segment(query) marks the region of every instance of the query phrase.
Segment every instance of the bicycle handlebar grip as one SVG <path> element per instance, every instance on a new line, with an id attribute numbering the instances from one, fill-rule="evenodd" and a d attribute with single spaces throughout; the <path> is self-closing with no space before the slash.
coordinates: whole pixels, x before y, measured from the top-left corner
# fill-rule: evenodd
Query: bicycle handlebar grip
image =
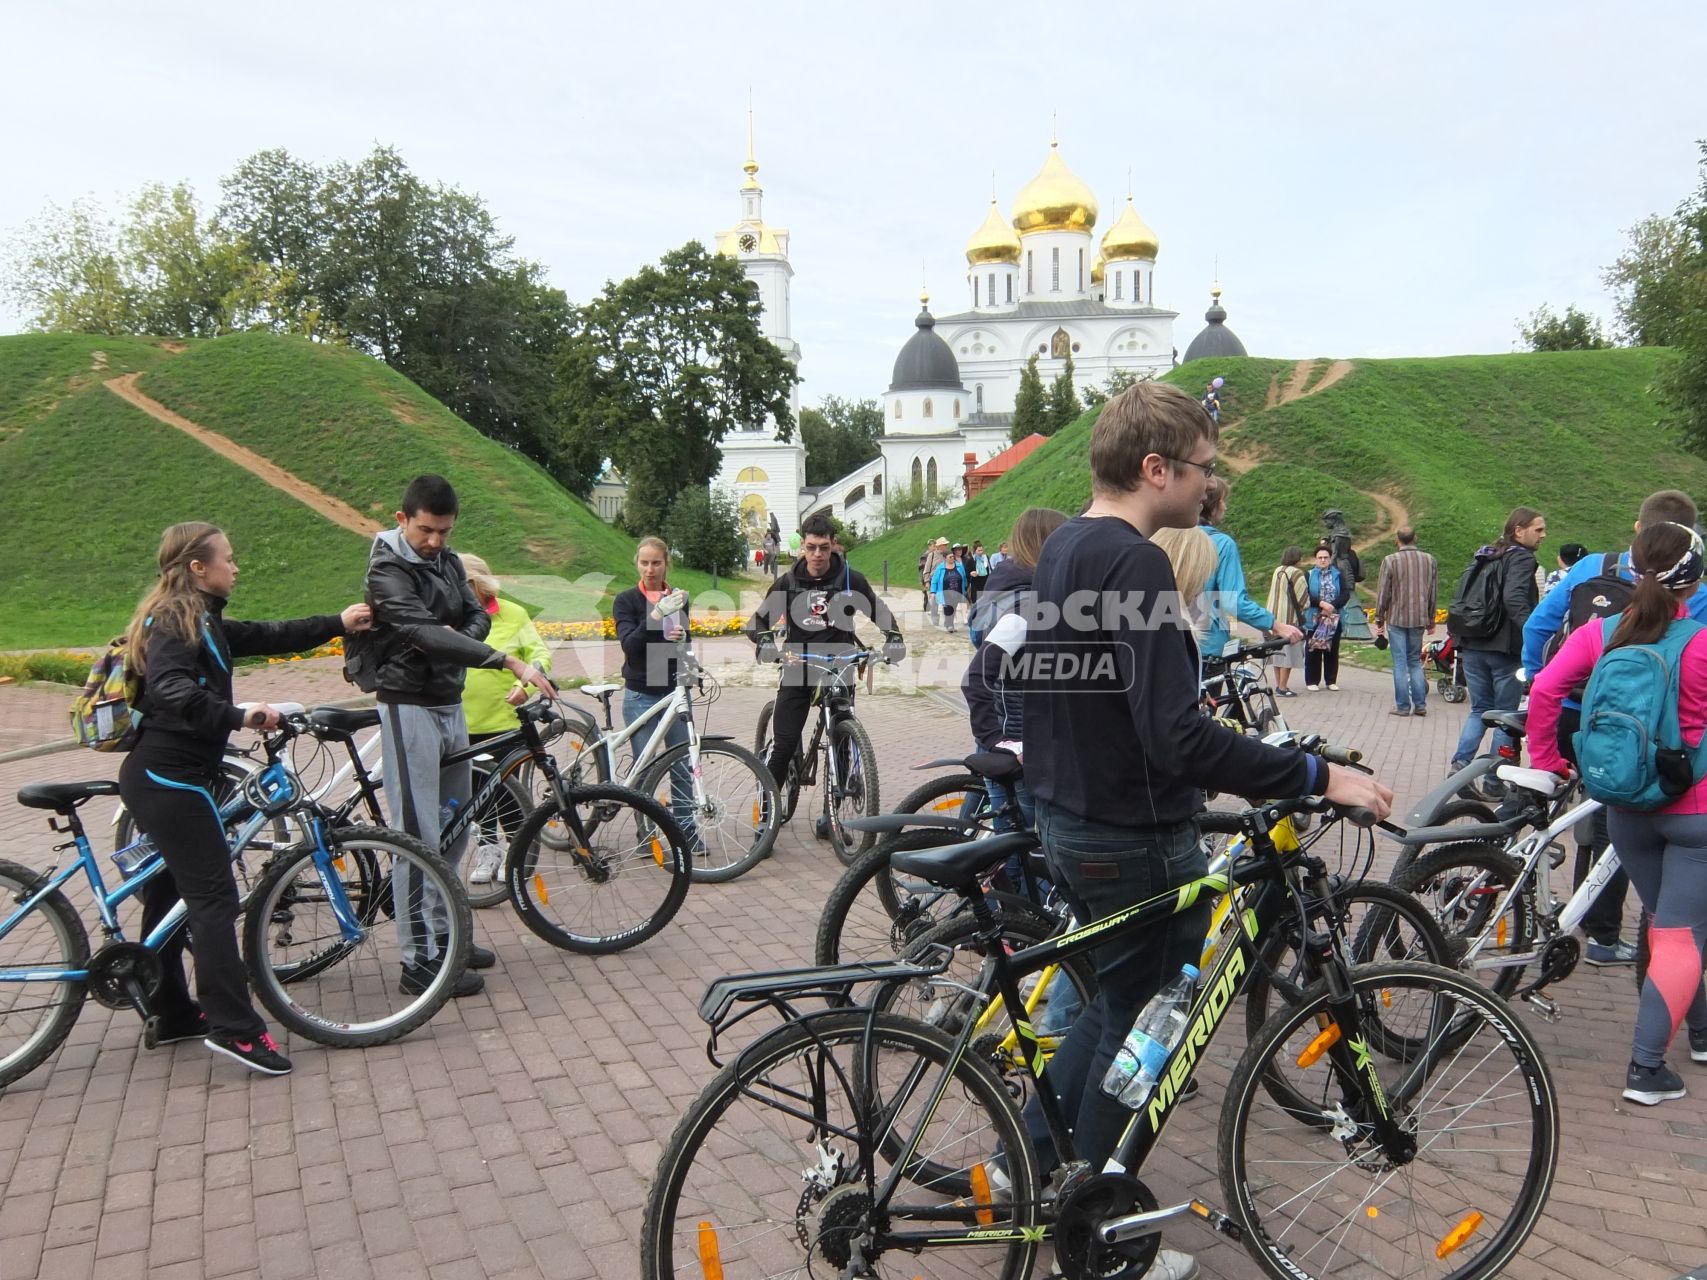
<path id="1" fill-rule="evenodd" d="M 1330 763 L 1350 767 L 1361 764 L 1363 757 L 1362 752 L 1354 748 L 1336 746 L 1324 743 L 1319 750 L 1320 757 Z"/>
<path id="2" fill-rule="evenodd" d="M 1363 807 L 1343 807 L 1339 811 L 1345 820 L 1355 826 L 1366 829 L 1371 828 L 1376 825 L 1379 820 L 1373 811 Z"/>

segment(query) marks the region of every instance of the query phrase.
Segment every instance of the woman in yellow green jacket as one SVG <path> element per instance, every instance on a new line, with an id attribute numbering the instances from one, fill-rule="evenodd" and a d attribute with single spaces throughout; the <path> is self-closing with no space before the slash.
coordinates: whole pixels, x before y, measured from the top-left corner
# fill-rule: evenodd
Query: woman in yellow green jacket
<path id="1" fill-rule="evenodd" d="M 551 655 L 524 606 L 498 597 L 498 582 L 481 556 L 461 552 L 463 568 L 480 604 L 492 618 L 485 643 L 507 655 L 515 655 L 544 673 L 550 671 Z M 510 731 L 520 726 L 515 708 L 527 699 L 528 691 L 509 671 L 502 669 L 469 669 L 462 698 L 471 745 Z M 502 862 L 509 836 L 524 818 L 505 797 L 497 804 L 495 831 L 481 831 L 469 881 L 474 884 L 490 884 Z"/>

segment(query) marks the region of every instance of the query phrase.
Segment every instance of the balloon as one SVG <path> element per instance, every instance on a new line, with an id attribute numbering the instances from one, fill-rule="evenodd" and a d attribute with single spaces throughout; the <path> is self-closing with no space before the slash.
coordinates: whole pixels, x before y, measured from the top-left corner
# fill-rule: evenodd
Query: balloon
<path id="1" fill-rule="evenodd" d="M 795 552 L 799 550 L 802 540 L 800 534 L 796 531 L 789 534 L 788 545 L 791 552 Z"/>
<path id="2" fill-rule="evenodd" d="M 1224 379 L 1218 376 L 1212 380 L 1212 386 L 1219 390 L 1224 384 Z"/>

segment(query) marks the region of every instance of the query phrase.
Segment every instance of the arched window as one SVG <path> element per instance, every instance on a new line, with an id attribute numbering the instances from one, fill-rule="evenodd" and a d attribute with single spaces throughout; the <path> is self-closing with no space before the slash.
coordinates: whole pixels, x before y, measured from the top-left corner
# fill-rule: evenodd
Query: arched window
<path id="1" fill-rule="evenodd" d="M 923 483 L 923 467 L 920 459 L 916 457 L 912 460 L 911 469 L 911 482 L 914 488 L 922 487 Z"/>
<path id="2" fill-rule="evenodd" d="M 1006 278 L 1006 301 L 1010 303 L 1014 301 L 1013 292 L 1014 277 L 1010 273 Z"/>
<path id="3" fill-rule="evenodd" d="M 881 474 L 873 476 L 871 484 L 871 491 L 874 496 L 881 496 L 884 490 L 883 479 Z"/>
<path id="4" fill-rule="evenodd" d="M 1026 289 L 1028 293 L 1034 292 L 1033 255 L 1031 250 L 1027 250 L 1026 257 Z"/>
<path id="5" fill-rule="evenodd" d="M 751 483 L 759 484 L 768 483 L 768 474 L 763 470 L 755 466 L 749 466 L 739 472 L 736 479 L 738 483 L 744 484 Z"/>
<path id="6" fill-rule="evenodd" d="M 993 305 L 997 302 L 996 280 L 996 276 L 994 272 L 989 272 L 987 278 L 987 299 L 989 305 Z"/>
<path id="7" fill-rule="evenodd" d="M 859 485 L 849 492 L 844 501 L 844 507 L 849 507 L 864 500 L 866 496 L 866 491 L 865 486 Z"/>
<path id="8" fill-rule="evenodd" d="M 1114 299 L 1119 300 L 1123 298 L 1122 289 L 1123 273 L 1118 271 L 1114 273 L 1114 291 L 1113 295 Z"/>
<path id="9" fill-rule="evenodd" d="M 926 470 L 926 491 L 934 495 L 938 488 L 938 474 L 937 463 L 933 456 L 928 462 Z"/>
<path id="10" fill-rule="evenodd" d="M 923 402 L 923 417 L 930 418 L 934 416 L 933 411 L 933 403 L 931 398 L 926 397 Z"/>
<path id="11" fill-rule="evenodd" d="M 979 295 L 980 283 L 978 277 L 974 274 L 972 279 L 973 289 L 973 297 L 974 307 L 981 305 Z"/>
<path id="12" fill-rule="evenodd" d="M 1084 248 L 1078 249 L 1078 291 L 1083 293 L 1085 284 L 1085 271 Z"/>
<path id="13" fill-rule="evenodd" d="M 958 420 L 961 415 L 961 403 L 958 397 L 953 401 L 953 416 Z"/>
<path id="14" fill-rule="evenodd" d="M 1059 247 L 1053 247 L 1051 251 L 1052 256 L 1051 263 L 1051 291 L 1060 291 L 1060 272 Z"/>
<path id="15" fill-rule="evenodd" d="M 982 384 L 976 384 L 975 389 L 975 406 L 977 411 L 982 413 L 984 405 L 984 389 Z"/>
<path id="16" fill-rule="evenodd" d="M 902 417 L 902 402 L 898 399 L 894 402 L 893 409 L 893 417 L 898 420 Z"/>

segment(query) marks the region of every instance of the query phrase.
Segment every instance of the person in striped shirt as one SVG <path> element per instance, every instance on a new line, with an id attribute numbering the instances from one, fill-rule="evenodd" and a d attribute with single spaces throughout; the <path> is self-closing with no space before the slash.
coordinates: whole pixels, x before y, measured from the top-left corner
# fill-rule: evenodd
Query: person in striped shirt
<path id="1" fill-rule="evenodd" d="M 1397 550 L 1383 561 L 1379 575 L 1374 622 L 1376 634 L 1388 636 L 1391 647 L 1395 705 L 1390 714 L 1397 716 L 1426 716 L 1427 677 L 1422 664 L 1423 637 L 1434 634 L 1438 575 L 1436 558 L 1417 547 L 1415 530 L 1407 525 L 1396 532 Z"/>

